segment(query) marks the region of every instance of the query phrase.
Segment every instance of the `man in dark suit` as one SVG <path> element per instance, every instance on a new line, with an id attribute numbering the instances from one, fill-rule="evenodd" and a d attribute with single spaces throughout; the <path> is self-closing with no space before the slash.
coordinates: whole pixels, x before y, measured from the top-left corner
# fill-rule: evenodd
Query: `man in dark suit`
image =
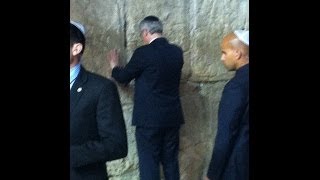
<path id="1" fill-rule="evenodd" d="M 218 114 L 218 129 L 215 141 L 212 157 L 207 174 L 206 180 L 249 180 L 249 31 L 237 30 L 231 33 L 230 33 L 223 38 L 221 45 L 222 55 L 221 59 L 226 68 L 231 71 L 236 70 L 235 76 L 225 85 L 220 102 Z"/>
<path id="2" fill-rule="evenodd" d="M 80 59 L 83 53 L 85 46 L 85 42 L 84 29 L 82 25 L 76 22 L 71 21 L 70 26 L 70 180 L 108 180 L 106 166 L 106 162 L 127 156 L 127 138 L 124 120 L 122 110 L 116 85 L 110 80 L 99 75 L 86 71 L 84 67 L 80 65 Z"/>
<path id="3" fill-rule="evenodd" d="M 179 88 L 182 66 L 183 68 L 183 52 L 181 48 L 168 42 L 166 38 L 162 37 L 163 26 L 160 20 L 154 16 L 147 16 L 140 23 L 140 34 L 145 45 L 136 49 L 133 54 L 128 64 L 124 67 L 118 66 L 119 55 L 116 50 L 111 50 L 108 54 L 108 59 L 112 69 L 112 77 L 120 83 L 126 84 L 135 78 L 135 87 L 134 104 L 132 124 L 136 126 L 136 137 L 139 160 L 140 180 L 160 180 L 160 162 L 162 165 L 165 178 L 172 180 L 179 180 L 180 176 L 179 171 L 178 153 L 179 149 L 179 133 L 180 127 L 184 122 L 179 93 Z"/>

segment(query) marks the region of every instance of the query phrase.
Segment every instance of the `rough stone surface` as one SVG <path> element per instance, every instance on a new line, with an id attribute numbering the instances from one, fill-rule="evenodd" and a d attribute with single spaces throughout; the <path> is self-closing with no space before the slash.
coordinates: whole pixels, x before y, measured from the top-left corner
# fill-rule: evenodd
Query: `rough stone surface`
<path id="1" fill-rule="evenodd" d="M 220 61 L 221 54 L 220 49 L 221 38 L 231 30 L 244 28 L 249 30 L 249 9 L 248 0 L 226 0 L 222 1 L 216 0 L 155 0 L 151 1 L 139 0 L 70 0 L 70 16 L 72 20 L 79 21 L 85 25 L 87 41 L 86 48 L 82 63 L 88 70 L 110 78 L 111 70 L 106 60 L 106 53 L 113 48 L 119 49 L 122 64 L 127 63 L 135 49 L 142 44 L 139 35 L 138 24 L 145 16 L 152 15 L 158 16 L 164 23 L 164 34 L 170 42 L 180 45 L 184 52 L 184 64 L 180 91 L 182 104 L 186 123 L 182 126 L 180 137 L 181 142 L 179 157 L 181 180 L 198 180 L 205 174 L 210 160 L 217 128 L 217 113 L 222 91 L 226 82 L 233 76 L 234 72 L 227 72 Z M 133 101 L 133 91 L 134 81 L 128 87 L 117 84 L 120 95 L 128 134 L 129 152 L 127 157 L 107 163 L 110 180 L 139 180 L 138 160 L 134 133 L 135 129 L 131 124 Z"/>

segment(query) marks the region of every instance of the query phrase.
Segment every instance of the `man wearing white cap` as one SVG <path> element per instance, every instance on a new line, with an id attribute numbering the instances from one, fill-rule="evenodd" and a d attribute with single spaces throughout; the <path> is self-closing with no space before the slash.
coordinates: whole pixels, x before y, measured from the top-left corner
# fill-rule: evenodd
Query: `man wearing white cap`
<path id="1" fill-rule="evenodd" d="M 205 180 L 249 180 L 249 31 L 237 30 L 226 35 L 223 39 L 221 45 L 222 56 L 221 59 L 227 70 L 236 71 L 235 76 L 225 85 L 219 106 L 218 115 L 218 128 L 211 160 Z"/>
<path id="2" fill-rule="evenodd" d="M 108 179 L 105 162 L 125 157 L 127 154 L 127 138 L 122 109 L 116 85 L 111 80 L 96 74 L 89 72 L 79 63 L 85 47 L 84 26 L 71 20 L 70 25 L 70 180 L 104 180 Z"/>

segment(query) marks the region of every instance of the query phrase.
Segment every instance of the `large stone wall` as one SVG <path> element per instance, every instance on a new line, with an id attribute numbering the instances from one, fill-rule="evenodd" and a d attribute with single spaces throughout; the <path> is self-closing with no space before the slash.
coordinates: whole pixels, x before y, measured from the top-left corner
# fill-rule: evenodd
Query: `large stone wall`
<path id="1" fill-rule="evenodd" d="M 113 48 L 120 49 L 122 64 L 128 62 L 135 48 L 142 45 L 138 29 L 138 24 L 145 16 L 152 15 L 158 16 L 164 23 L 164 35 L 168 40 L 181 46 L 184 51 L 184 64 L 181 85 L 181 99 L 186 123 L 182 126 L 180 138 L 181 142 L 179 155 L 181 180 L 198 180 L 205 174 L 210 160 L 217 127 L 217 111 L 222 91 L 226 82 L 233 76 L 233 72 L 227 72 L 220 61 L 221 54 L 219 48 L 221 39 L 224 35 L 234 29 L 249 28 L 249 7 L 248 0 L 155 0 L 151 1 L 139 0 L 70 0 L 70 19 L 83 23 L 86 28 L 87 45 L 82 63 L 89 70 L 110 78 L 111 70 L 106 60 L 106 53 Z M 119 160 L 108 162 L 108 172 L 111 180 L 139 180 L 138 160 L 134 133 L 135 129 L 131 124 L 133 101 L 133 86 L 124 87 L 118 84 L 128 134 L 129 152 L 127 157 Z"/>

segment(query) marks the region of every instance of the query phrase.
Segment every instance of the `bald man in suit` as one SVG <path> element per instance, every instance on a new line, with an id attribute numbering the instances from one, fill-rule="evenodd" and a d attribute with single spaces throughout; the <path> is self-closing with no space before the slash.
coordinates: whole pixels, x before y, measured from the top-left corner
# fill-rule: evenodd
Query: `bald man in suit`
<path id="1" fill-rule="evenodd" d="M 222 53 L 221 60 L 227 70 L 232 71 L 236 71 L 235 76 L 225 85 L 219 106 L 218 115 L 218 128 L 211 160 L 205 180 L 249 180 L 249 31 L 237 30 L 226 35 L 221 42 L 221 49 Z"/>

